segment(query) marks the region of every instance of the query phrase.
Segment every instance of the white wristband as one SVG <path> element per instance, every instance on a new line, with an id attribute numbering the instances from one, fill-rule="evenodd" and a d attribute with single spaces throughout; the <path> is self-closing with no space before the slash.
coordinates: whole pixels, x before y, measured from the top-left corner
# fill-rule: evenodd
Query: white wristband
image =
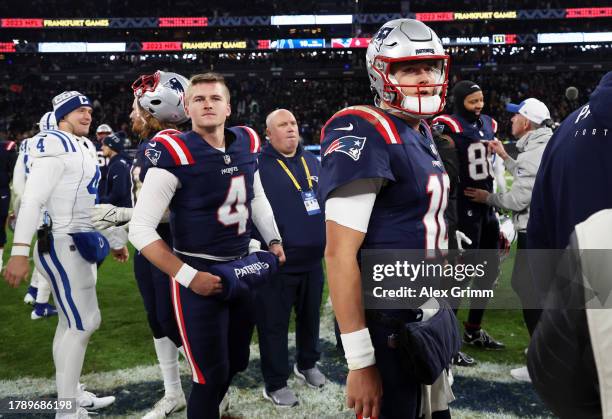
<path id="1" fill-rule="evenodd" d="M 24 256 L 29 257 L 30 251 L 30 246 L 13 246 L 11 252 L 11 256 Z"/>
<path id="2" fill-rule="evenodd" d="M 375 352 L 373 347 L 368 329 L 365 328 L 357 331 L 345 334 L 341 334 L 341 338 L 349 370 L 355 370 L 365 368 L 375 364 Z"/>
<path id="3" fill-rule="evenodd" d="M 185 263 L 184 263 L 174 277 L 175 280 L 185 287 L 188 288 L 198 271 L 192 267 Z"/>

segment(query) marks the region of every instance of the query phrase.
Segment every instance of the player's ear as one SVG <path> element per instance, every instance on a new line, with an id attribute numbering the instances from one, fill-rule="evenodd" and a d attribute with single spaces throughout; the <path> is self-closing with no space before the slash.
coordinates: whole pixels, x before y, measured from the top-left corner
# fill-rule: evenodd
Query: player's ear
<path id="1" fill-rule="evenodd" d="M 188 100 L 186 100 L 184 104 L 185 113 L 190 119 L 191 117 L 189 113 L 189 111 Z"/>
<path id="2" fill-rule="evenodd" d="M 231 105 L 228 101 L 226 112 L 226 117 L 229 117 L 231 114 Z"/>

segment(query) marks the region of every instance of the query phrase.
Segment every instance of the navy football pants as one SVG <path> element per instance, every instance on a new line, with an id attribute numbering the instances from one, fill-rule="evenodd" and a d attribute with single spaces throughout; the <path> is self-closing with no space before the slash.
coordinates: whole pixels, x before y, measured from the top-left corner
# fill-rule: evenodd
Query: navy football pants
<path id="1" fill-rule="evenodd" d="M 464 264 L 480 264 L 486 262 L 485 273 L 483 277 L 474 279 L 473 288 L 485 290 L 493 288 L 497 279 L 499 268 L 499 256 L 497 252 L 499 245 L 499 223 L 492 208 L 487 206 L 473 204 L 469 205 L 460 205 L 458 229 L 468 236 L 472 241 L 471 245 L 464 244 L 464 249 L 486 249 L 486 253 L 467 251 L 464 255 Z M 488 298 L 472 299 L 467 324 L 477 326 L 481 324 Z"/>
<path id="2" fill-rule="evenodd" d="M 381 413 L 379 419 L 409 419 L 418 418 L 420 408 L 421 386 L 401 366 L 398 351 L 390 347 L 388 343 L 388 337 L 393 334 L 397 334 L 398 330 L 375 320 L 368 319 L 367 324 L 375 351 L 376 363 L 382 381 L 383 393 Z"/>
<path id="3" fill-rule="evenodd" d="M 139 251 L 134 256 L 134 272 L 139 290 L 142 297 L 149 325 L 153 335 L 157 339 L 167 337 L 173 341 L 177 347 L 181 347 L 181 342 L 172 305 L 171 294 L 171 281 L 168 275 L 158 269 L 147 260 Z"/>
<path id="4" fill-rule="evenodd" d="M 228 389 L 234 375 L 246 369 L 249 361 L 249 346 L 254 328 L 255 312 L 253 295 L 248 295 L 229 302 L 225 302 L 216 297 L 202 297 L 173 280 L 172 299 L 184 350 L 192 371 L 193 387 L 188 401 L 187 412 L 188 418 L 215 419 L 219 417 L 219 405 Z M 180 255 L 181 260 L 200 271 L 207 271 L 207 265 L 214 263 L 203 259 Z"/>

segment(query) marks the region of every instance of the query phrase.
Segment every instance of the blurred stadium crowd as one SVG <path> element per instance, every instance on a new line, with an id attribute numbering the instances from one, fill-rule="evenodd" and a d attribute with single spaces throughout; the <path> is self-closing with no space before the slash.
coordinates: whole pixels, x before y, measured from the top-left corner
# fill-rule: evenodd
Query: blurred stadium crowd
<path id="1" fill-rule="evenodd" d="M 318 143 L 320 128 L 334 112 L 348 105 L 371 103 L 372 97 L 365 82 L 364 49 L 331 50 L 298 50 L 196 51 L 192 53 L 137 53 L 48 54 L 26 53 L 0 55 L 0 139 L 20 140 L 33 134 L 34 125 L 49 106 L 51 97 L 63 90 L 79 90 L 95 100 L 94 125 L 105 123 L 133 138 L 128 122 L 132 99 L 131 82 L 139 76 L 159 69 L 189 75 L 211 70 L 225 74 L 232 90 L 233 122 L 248 123 L 263 133 L 265 115 L 275 108 L 283 107 L 293 110 L 299 122 L 304 143 Z M 594 45 L 565 43 L 555 44 L 475 45 L 448 46 L 447 50 L 452 57 L 450 86 L 462 79 L 476 80 L 483 88 L 486 103 L 484 111 L 499 121 L 501 138 L 510 139 L 509 116 L 504 112 L 505 103 L 519 101 L 527 97 L 538 97 L 548 105 L 554 121 L 559 121 L 579 105 L 586 102 L 591 89 L 612 64 L 612 44 L 608 42 Z M 173 16 L 264 16 L 307 13 L 329 14 L 333 13 L 354 14 L 538 9 L 542 10 L 578 7 L 601 7 L 603 3 L 595 1 L 549 0 L 539 4 L 524 0 L 477 0 L 472 2 L 408 0 L 398 1 L 310 0 L 297 3 L 257 0 L 246 3 L 234 0 L 206 2 L 195 14 L 192 1 L 178 0 L 173 3 Z M 61 42 L 65 41 L 116 42 L 305 38 L 368 37 L 378 28 L 378 24 L 310 26 L 234 26 L 191 28 L 120 29 L 112 28 L 62 29 L 0 29 L 0 43 L 17 38 L 22 42 Z M 502 19 L 437 22 L 427 22 L 442 37 L 468 37 L 510 33 L 532 35 L 545 32 L 585 32 L 610 31 L 610 18 L 584 19 Z M 68 17 L 154 17 L 167 15 L 167 7 L 140 0 L 108 0 L 94 3 L 83 2 L 71 10 Z M 66 18 L 66 13 L 58 1 L 33 0 L 27 4 L 0 3 L 0 16 Z M 576 86 L 581 94 L 571 102 L 563 95 L 568 86 Z"/>

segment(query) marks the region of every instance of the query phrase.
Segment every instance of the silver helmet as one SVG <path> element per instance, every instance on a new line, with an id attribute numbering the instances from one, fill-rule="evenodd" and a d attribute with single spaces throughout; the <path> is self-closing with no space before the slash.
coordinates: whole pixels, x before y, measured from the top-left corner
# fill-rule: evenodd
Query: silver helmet
<path id="1" fill-rule="evenodd" d="M 185 112 L 185 94 L 189 83 L 187 79 L 178 73 L 158 71 L 151 75 L 144 75 L 140 77 L 131 85 L 139 104 L 154 117 L 160 122 L 164 122 L 178 124 L 185 122 L 189 119 Z"/>
<path id="2" fill-rule="evenodd" d="M 420 21 L 405 18 L 390 21 L 383 25 L 373 37 L 368 47 L 366 55 L 366 65 L 372 89 L 376 96 L 375 101 L 376 105 L 380 107 L 383 103 L 390 108 L 415 118 L 422 119 L 430 117 L 442 111 L 444 107 L 447 88 L 450 57 L 445 54 L 442 44 L 436 33 Z M 434 79 L 433 83 L 427 84 L 422 83 L 408 85 L 400 84 L 391 72 L 393 64 L 401 62 L 421 62 L 423 61 L 431 62 Z M 402 88 L 414 89 L 414 95 L 407 95 L 402 92 Z"/>
<path id="3" fill-rule="evenodd" d="M 54 112 L 46 112 L 41 118 L 38 124 L 39 130 L 40 131 L 50 130 L 54 130 L 57 129 L 57 124 Z"/>

